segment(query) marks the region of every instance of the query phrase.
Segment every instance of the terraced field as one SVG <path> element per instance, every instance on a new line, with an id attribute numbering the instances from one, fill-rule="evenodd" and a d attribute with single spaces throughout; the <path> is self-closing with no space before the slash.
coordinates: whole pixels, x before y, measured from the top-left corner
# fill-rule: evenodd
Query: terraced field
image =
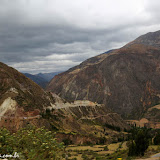
<path id="1" fill-rule="evenodd" d="M 113 154 L 115 152 L 119 150 L 125 150 L 127 149 L 126 142 L 118 142 L 120 143 L 115 143 L 107 145 L 101 145 L 85 146 L 79 146 L 71 145 L 66 148 L 66 155 L 69 159 L 69 160 L 73 159 L 78 160 L 84 160 L 88 158 L 89 159 L 96 160 L 96 158 L 102 159 L 107 155 Z"/>

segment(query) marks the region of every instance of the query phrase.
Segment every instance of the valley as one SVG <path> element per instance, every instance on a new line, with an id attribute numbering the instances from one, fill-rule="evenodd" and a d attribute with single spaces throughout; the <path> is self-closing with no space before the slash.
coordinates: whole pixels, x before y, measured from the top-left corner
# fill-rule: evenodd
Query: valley
<path id="1" fill-rule="evenodd" d="M 8 151 L 8 147 L 11 148 L 11 154 L 14 150 L 14 144 L 23 156 L 27 159 L 34 159 L 42 150 L 47 153 L 42 155 L 46 160 L 48 155 L 56 157 L 54 147 L 55 143 L 58 151 L 60 148 L 60 159 L 84 160 L 97 159 L 103 160 L 120 158 L 127 159 L 133 159 L 140 158 L 144 156 L 148 157 L 155 153 L 160 152 L 159 148 L 160 142 L 159 138 L 160 122 L 160 86 L 159 82 L 160 76 L 160 51 L 158 43 L 160 35 L 160 31 L 149 33 L 138 38 L 119 49 L 112 50 L 91 58 L 72 68 L 64 72 L 47 74 L 27 75 L 29 78 L 15 69 L 0 62 L 0 150 L 4 152 Z M 19 142 L 22 148 L 36 147 L 35 153 L 31 153 L 27 150 L 22 150 L 16 143 L 18 135 L 14 136 L 16 134 L 22 135 L 22 141 Z M 51 81 L 42 79 L 45 76 L 49 77 L 54 76 Z M 26 141 L 33 138 L 30 142 L 30 146 L 27 146 Z M 42 135 L 48 135 L 44 140 Z M 9 138 L 5 135 L 9 135 L 10 139 L 6 139 Z M 7 143 L 11 140 L 11 144 Z M 51 142 L 48 141 L 51 137 Z M 31 79 L 34 79 L 34 83 Z M 43 83 L 41 88 L 41 82 Z M 40 145 L 40 151 L 38 148 Z"/>

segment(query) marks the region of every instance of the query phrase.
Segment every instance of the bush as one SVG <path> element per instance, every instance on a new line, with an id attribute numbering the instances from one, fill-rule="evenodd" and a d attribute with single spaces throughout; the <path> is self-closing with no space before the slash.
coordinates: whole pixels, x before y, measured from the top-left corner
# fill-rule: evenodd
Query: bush
<path id="1" fill-rule="evenodd" d="M 72 144 L 72 140 L 71 140 L 68 138 L 67 138 L 63 140 L 63 143 L 66 145 L 71 145 Z"/>
<path id="2" fill-rule="evenodd" d="M 14 154 L 15 151 L 27 159 L 33 160 L 37 160 L 42 159 L 40 160 L 55 159 L 61 159 L 64 149 L 64 147 L 62 143 L 57 143 L 56 139 L 54 138 L 54 134 L 50 131 L 46 130 L 43 128 L 28 127 L 26 128 L 21 129 L 15 133 L 11 134 L 8 130 L 4 129 L 1 129 L 0 132 L 0 151 L 1 155 L 4 154 Z M 22 158 L 21 156 L 20 159 Z"/>
<path id="3" fill-rule="evenodd" d="M 113 130 L 120 132 L 121 130 L 121 128 L 120 127 L 111 125 L 106 123 L 105 126 L 106 127 Z"/>
<path id="4" fill-rule="evenodd" d="M 104 150 L 104 151 L 108 151 L 109 150 L 107 145 L 106 147 L 105 145 Z"/>

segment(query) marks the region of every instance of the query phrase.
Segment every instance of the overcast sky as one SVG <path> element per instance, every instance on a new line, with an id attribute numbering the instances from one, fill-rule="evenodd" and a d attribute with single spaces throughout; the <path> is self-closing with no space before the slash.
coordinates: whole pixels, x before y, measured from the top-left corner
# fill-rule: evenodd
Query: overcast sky
<path id="1" fill-rule="evenodd" d="M 79 0 L 0 0 L 0 61 L 5 63 L 13 67 L 22 72 L 26 72 L 31 73 L 63 71 L 80 63 L 88 58 L 95 56 L 108 50 L 121 47 L 128 42 L 133 40 L 139 36 L 148 32 L 152 32 L 160 29 L 160 16 L 159 12 L 160 4 L 160 0 Z"/>

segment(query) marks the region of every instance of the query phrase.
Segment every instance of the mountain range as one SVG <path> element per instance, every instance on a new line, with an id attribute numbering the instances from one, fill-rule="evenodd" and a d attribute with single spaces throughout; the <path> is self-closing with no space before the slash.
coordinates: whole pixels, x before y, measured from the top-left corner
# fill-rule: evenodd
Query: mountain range
<path id="1" fill-rule="evenodd" d="M 24 75 L 32 80 L 36 83 L 43 88 L 45 88 L 51 79 L 56 75 L 62 72 L 52 72 L 50 73 L 43 73 L 33 74 L 35 75 L 28 73 L 24 73 Z"/>

